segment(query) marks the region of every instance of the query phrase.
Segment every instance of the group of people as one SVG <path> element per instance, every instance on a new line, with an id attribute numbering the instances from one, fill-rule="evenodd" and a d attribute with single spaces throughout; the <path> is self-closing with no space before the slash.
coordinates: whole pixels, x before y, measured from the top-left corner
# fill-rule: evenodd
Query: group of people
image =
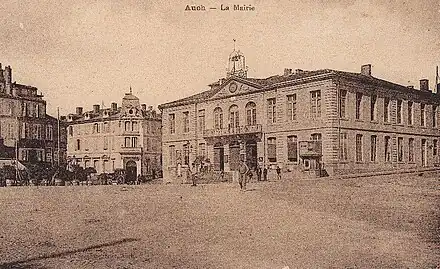
<path id="1" fill-rule="evenodd" d="M 241 160 L 240 163 L 239 168 L 239 172 L 240 176 L 239 177 L 239 181 L 240 189 L 242 190 L 246 190 L 246 183 L 252 179 L 253 175 L 252 171 L 251 170 L 248 166 L 245 161 Z M 267 177 L 268 169 L 265 165 L 263 169 L 262 169 L 260 165 L 257 164 L 255 171 L 257 175 L 257 181 L 268 181 Z M 278 180 L 281 180 L 281 168 L 277 165 L 276 171 Z M 262 180 L 262 176 L 263 174 L 263 178 Z"/>
<path id="2" fill-rule="evenodd" d="M 252 171 L 246 163 L 245 161 L 241 160 L 238 168 L 239 176 L 239 182 L 240 190 L 246 190 L 246 184 L 252 179 L 253 175 Z M 260 165 L 256 165 L 255 172 L 257 176 L 257 181 L 267 181 L 268 167 L 264 166 L 262 169 Z M 197 169 L 194 163 L 190 166 L 188 166 L 187 173 L 188 171 L 188 176 L 191 180 L 193 186 L 197 186 L 197 180 L 198 176 Z M 281 169 L 278 165 L 276 171 L 278 180 L 281 180 Z"/>

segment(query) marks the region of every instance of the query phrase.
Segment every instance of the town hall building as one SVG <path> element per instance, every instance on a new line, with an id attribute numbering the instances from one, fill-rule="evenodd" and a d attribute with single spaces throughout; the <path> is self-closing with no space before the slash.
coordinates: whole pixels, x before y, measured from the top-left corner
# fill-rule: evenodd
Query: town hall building
<path id="1" fill-rule="evenodd" d="M 165 182 L 184 182 L 180 177 L 196 159 L 203 159 L 215 171 L 229 173 L 237 170 L 240 160 L 245 160 L 250 168 L 266 167 L 270 170 L 279 167 L 290 176 L 299 178 L 403 169 L 414 169 L 437 166 L 439 162 L 439 139 L 440 135 L 438 115 L 440 97 L 429 89 L 428 79 L 420 79 L 420 90 L 390 82 L 372 76 L 371 65 L 363 65 L 359 73 L 347 72 L 328 69 L 310 71 L 285 69 L 283 74 L 261 79 L 248 77 L 244 54 L 234 49 L 230 56 L 227 76 L 210 85 L 210 89 L 189 97 L 161 105 L 162 115 L 162 134 L 163 170 Z"/>

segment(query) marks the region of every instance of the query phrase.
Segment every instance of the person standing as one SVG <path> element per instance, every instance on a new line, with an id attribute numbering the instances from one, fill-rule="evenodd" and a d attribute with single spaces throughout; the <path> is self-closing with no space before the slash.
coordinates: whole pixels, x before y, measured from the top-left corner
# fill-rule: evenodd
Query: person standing
<path id="1" fill-rule="evenodd" d="M 239 181 L 240 189 L 242 190 L 246 190 L 246 178 L 249 171 L 249 168 L 243 160 L 240 161 L 239 170 Z"/>
<path id="2" fill-rule="evenodd" d="M 257 164 L 256 172 L 257 174 L 257 181 L 261 181 L 262 170 L 260 165 Z"/>
<path id="3" fill-rule="evenodd" d="M 277 172 L 277 176 L 278 180 L 281 180 L 281 169 L 279 165 L 277 165 L 276 172 Z"/>
<path id="4" fill-rule="evenodd" d="M 264 166 L 263 173 L 263 180 L 266 181 L 267 181 L 267 175 L 268 171 L 267 166 Z"/>

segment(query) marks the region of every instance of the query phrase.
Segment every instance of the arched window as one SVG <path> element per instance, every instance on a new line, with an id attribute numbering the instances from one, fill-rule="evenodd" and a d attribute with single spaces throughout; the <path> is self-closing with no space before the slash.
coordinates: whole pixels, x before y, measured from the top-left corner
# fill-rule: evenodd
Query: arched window
<path id="1" fill-rule="evenodd" d="M 246 106 L 246 125 L 251 126 L 255 126 L 256 124 L 256 104 L 253 102 L 248 102 Z"/>
<path id="2" fill-rule="evenodd" d="M 214 109 L 214 129 L 222 129 L 223 127 L 223 113 L 221 108 L 219 107 L 218 107 Z"/>
<path id="3" fill-rule="evenodd" d="M 232 105 L 229 110 L 229 116 L 230 114 L 229 123 L 229 127 L 231 128 L 235 128 L 239 127 L 239 110 L 237 105 Z"/>

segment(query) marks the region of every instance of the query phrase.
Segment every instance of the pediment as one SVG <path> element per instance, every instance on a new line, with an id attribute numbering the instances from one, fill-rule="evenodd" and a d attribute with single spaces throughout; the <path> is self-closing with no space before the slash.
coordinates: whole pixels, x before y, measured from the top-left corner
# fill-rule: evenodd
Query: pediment
<path id="1" fill-rule="evenodd" d="M 250 93 L 258 90 L 259 86 L 255 84 L 245 80 L 246 79 L 232 78 L 227 80 L 220 86 L 218 92 L 214 94 L 211 98 L 221 98 Z"/>

